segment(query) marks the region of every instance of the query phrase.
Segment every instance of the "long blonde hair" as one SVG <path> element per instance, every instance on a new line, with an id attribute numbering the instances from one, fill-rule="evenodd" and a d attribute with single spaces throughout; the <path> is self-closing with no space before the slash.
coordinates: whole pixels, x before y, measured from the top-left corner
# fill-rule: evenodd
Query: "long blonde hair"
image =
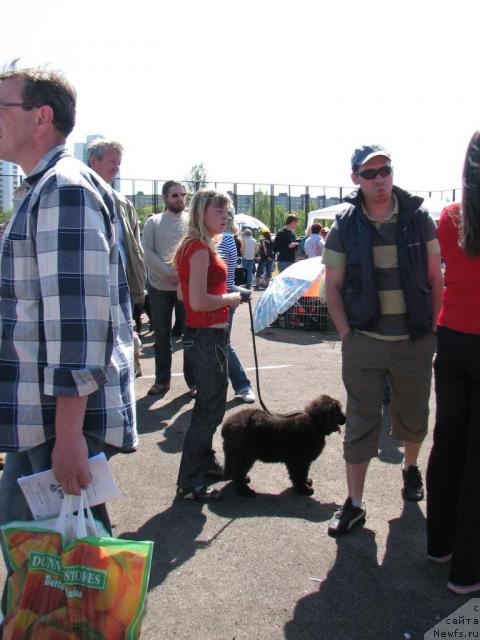
<path id="1" fill-rule="evenodd" d="M 214 239 L 211 238 L 205 225 L 205 214 L 207 207 L 212 204 L 217 207 L 229 206 L 231 202 L 229 197 L 222 192 L 212 189 L 202 189 L 195 193 L 190 204 L 189 217 L 189 222 L 187 232 L 178 245 L 175 251 L 173 260 L 175 267 L 177 267 L 185 247 L 193 240 L 198 240 L 204 244 L 212 251 L 216 250 Z"/>

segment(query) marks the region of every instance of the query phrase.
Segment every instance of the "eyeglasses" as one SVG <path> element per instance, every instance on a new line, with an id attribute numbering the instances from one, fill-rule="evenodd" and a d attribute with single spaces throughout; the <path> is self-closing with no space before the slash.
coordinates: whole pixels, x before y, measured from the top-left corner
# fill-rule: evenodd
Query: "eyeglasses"
<path id="1" fill-rule="evenodd" d="M 391 175 L 393 168 L 391 165 L 386 165 L 378 169 L 366 169 L 360 172 L 356 171 L 355 174 L 367 180 L 371 180 L 375 179 L 379 175 L 385 177 Z"/>
<path id="2" fill-rule="evenodd" d="M 0 109 L 11 107 L 20 107 L 26 110 L 30 110 L 34 108 L 37 108 L 37 105 L 30 104 L 26 103 L 17 103 L 1 102 L 0 100 Z"/>
<path id="3" fill-rule="evenodd" d="M 179 198 L 183 198 L 187 196 L 186 192 L 181 192 L 183 193 L 166 194 L 167 196 L 168 197 L 176 199 Z"/>

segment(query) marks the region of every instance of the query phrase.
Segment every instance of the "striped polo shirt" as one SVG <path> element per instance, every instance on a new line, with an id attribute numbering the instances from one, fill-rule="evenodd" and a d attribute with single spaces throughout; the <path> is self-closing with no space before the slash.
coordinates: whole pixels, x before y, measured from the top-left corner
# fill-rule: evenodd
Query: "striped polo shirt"
<path id="1" fill-rule="evenodd" d="M 405 340 L 409 338 L 407 323 L 405 296 L 401 284 L 396 242 L 396 229 L 398 218 L 398 199 L 393 195 L 394 205 L 391 217 L 381 222 L 370 218 L 362 202 L 362 214 L 366 216 L 373 228 L 372 238 L 374 266 L 380 306 L 380 314 L 374 331 L 361 331 L 361 333 L 384 340 Z M 346 267 L 346 255 L 336 221 L 328 234 L 323 255 L 323 263 L 327 266 L 341 268 Z M 440 250 L 436 230 L 436 225 L 432 218 L 428 216 L 428 223 L 426 232 L 427 250 L 428 255 L 440 255 Z"/>

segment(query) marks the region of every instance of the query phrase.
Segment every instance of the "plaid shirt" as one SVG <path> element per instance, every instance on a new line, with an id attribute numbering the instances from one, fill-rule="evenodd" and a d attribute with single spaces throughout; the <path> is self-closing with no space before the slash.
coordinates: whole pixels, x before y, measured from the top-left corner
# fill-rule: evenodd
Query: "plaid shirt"
<path id="1" fill-rule="evenodd" d="M 0 241 L 0 450 L 15 451 L 27 450 L 55 437 L 55 420 L 56 396 L 88 396 L 83 432 L 121 449 L 133 450 L 137 443 L 133 367 L 132 326 L 129 293 L 115 241 L 115 208 L 110 188 L 93 172 L 82 163 L 70 157 L 62 144 L 50 150 L 16 191 L 14 212 Z"/>

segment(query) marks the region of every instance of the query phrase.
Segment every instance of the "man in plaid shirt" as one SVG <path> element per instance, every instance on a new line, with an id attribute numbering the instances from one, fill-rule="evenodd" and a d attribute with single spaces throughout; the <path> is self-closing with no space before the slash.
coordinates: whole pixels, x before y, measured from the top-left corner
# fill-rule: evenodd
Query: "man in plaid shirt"
<path id="1" fill-rule="evenodd" d="M 15 194 L 14 212 L 0 241 L 0 451 L 7 451 L 5 468 L 0 479 L 0 525 L 12 520 L 30 519 L 31 515 L 16 482 L 18 477 L 51 468 L 65 493 L 78 494 L 91 480 L 87 459 L 102 450 L 109 456 L 119 451 L 134 451 L 137 444 L 133 366 L 132 323 L 128 286 L 115 239 L 115 208 L 110 188 L 99 176 L 67 153 L 64 141 L 75 125 L 75 89 L 59 73 L 38 69 L 14 69 L 0 74 L 0 158 L 19 164 L 27 177 Z M 95 514 L 109 527 L 105 505 L 99 505 Z"/>

